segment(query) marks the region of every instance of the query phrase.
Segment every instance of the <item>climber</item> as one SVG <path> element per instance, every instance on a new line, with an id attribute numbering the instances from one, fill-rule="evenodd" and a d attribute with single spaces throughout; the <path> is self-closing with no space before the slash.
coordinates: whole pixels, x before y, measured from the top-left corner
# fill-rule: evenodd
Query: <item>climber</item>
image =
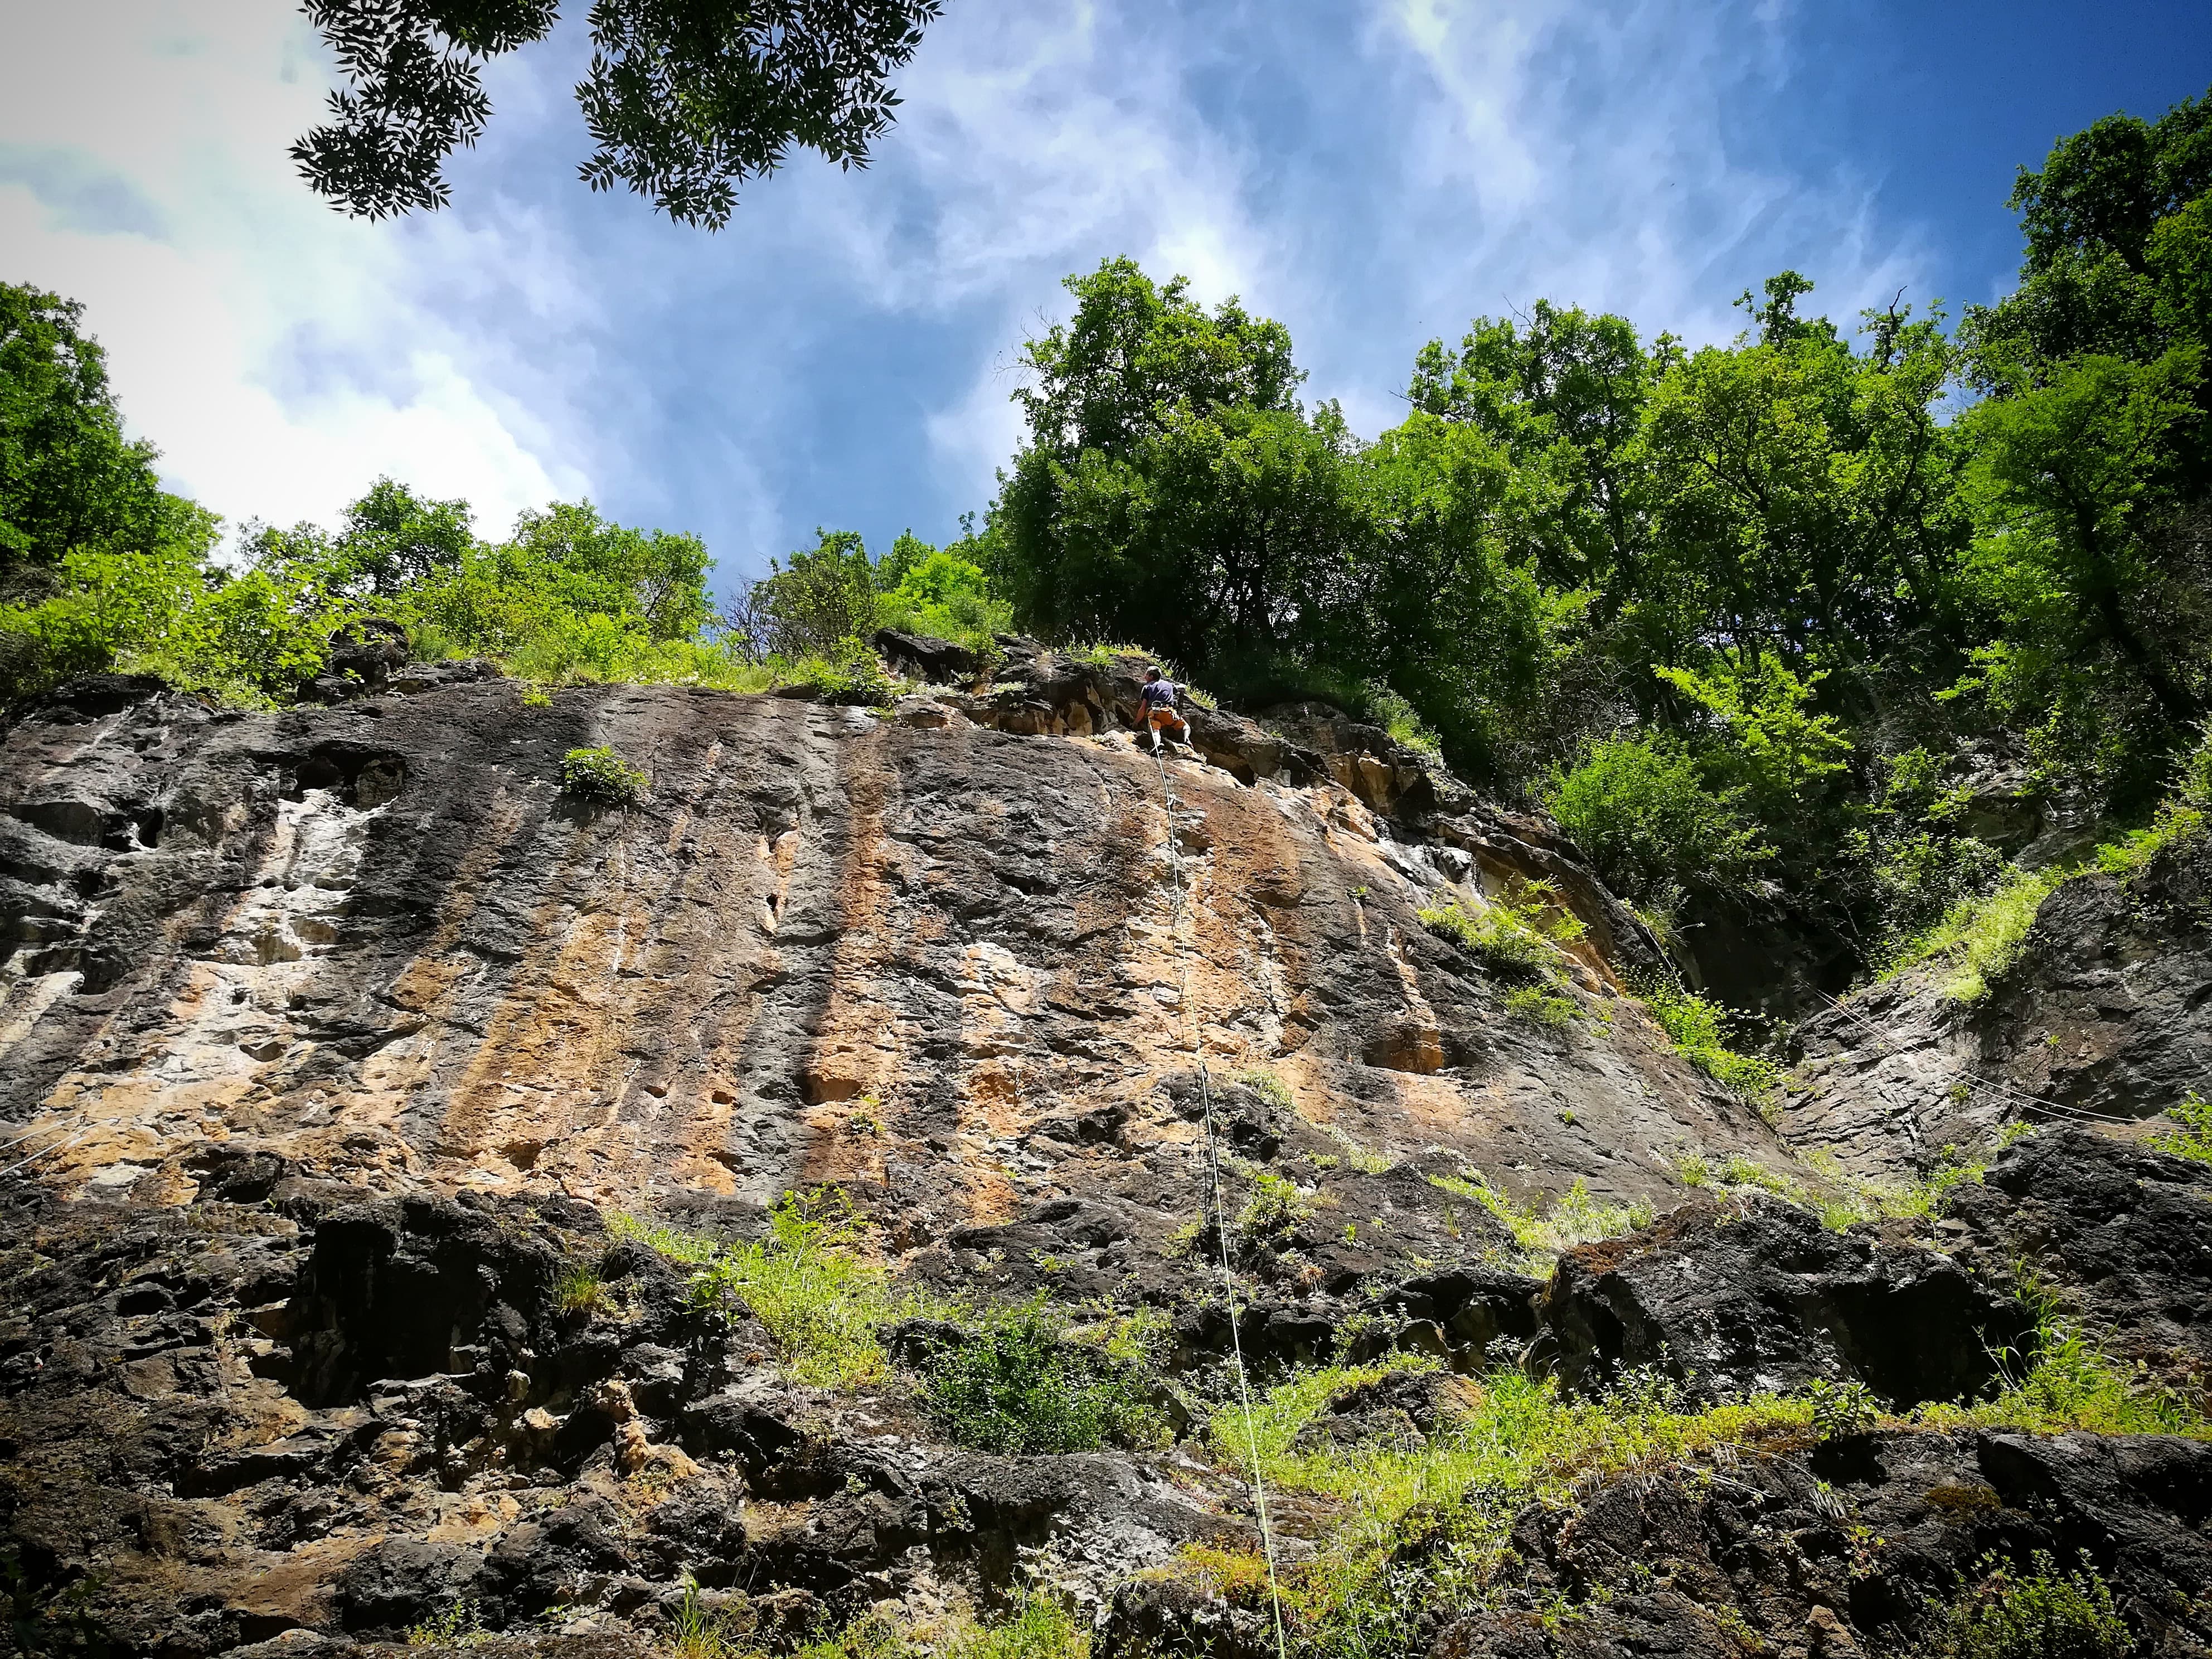
<path id="1" fill-rule="evenodd" d="M 1157 755 L 1163 741 L 1189 744 L 1190 734 L 1186 722 L 1176 711 L 1182 691 L 1174 683 L 1164 678 L 1157 666 L 1145 670 L 1145 683 L 1139 697 L 1139 736 L 1148 742 L 1152 751 Z"/>

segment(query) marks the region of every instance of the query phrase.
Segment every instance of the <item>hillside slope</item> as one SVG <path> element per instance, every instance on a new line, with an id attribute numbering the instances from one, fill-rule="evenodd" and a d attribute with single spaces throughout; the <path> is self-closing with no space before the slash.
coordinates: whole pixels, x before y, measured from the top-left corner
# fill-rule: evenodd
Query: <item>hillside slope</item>
<path id="1" fill-rule="evenodd" d="M 1906 1636 L 1985 1549 L 2092 1551 L 2150 1651 L 2191 1651 L 2206 1449 L 2185 1435 L 2087 1436 L 2083 1450 L 1962 1418 L 1814 1420 L 1812 1384 L 1869 1385 L 1897 1413 L 1996 1393 L 2039 1339 L 2004 1274 L 2057 1234 L 2119 1260 L 2133 1248 L 2111 1194 L 2154 1191 L 2173 1256 L 2080 1306 L 2185 1398 L 2207 1364 L 2201 1166 L 2097 1142 L 2014 1149 L 1943 1253 L 1909 1226 L 1827 1230 L 1804 1210 L 1742 1191 L 1680 1204 L 1680 1161 L 1786 1170 L 1791 1154 L 1756 1110 L 1688 1063 L 1620 983 L 1655 965 L 1651 940 L 1547 828 L 1491 809 L 1379 732 L 1321 708 L 1193 718 L 1200 759 L 1137 753 L 1120 667 L 1018 648 L 991 684 L 907 696 L 889 711 L 638 686 L 568 688 L 544 707 L 470 667 L 409 669 L 387 694 L 267 715 L 217 712 L 141 681 L 80 680 L 13 728 L 0 759 L 0 878 L 7 882 L 0 1067 L 9 1243 L 0 1255 L 0 1521 L 18 1625 L 44 1644 L 171 1655 L 329 1652 L 376 1640 L 580 1652 L 785 1649 L 887 1611 L 911 1631 L 966 1630 L 1029 1582 L 1096 1653 L 1269 1651 L 1248 1465 L 1237 1455 L 1236 1358 L 1264 1395 L 1280 1571 L 1312 1587 L 1352 1560 L 1398 1599 L 1370 1652 L 1734 1651 L 1737 1628 L 1795 1656 Z M 1543 969 L 1483 962 L 1419 920 L 1445 901 L 1473 912 L 1528 883 L 1583 928 Z M 595 806 L 562 791 L 562 756 L 605 743 L 650 773 L 641 805 Z M 1336 1651 L 1374 1608 L 1340 1587 L 1291 1604 L 1300 1651 Z M 1729 1538 L 1778 1526 L 1799 1554 L 1748 1567 Z M 1547 1425 L 1559 1448 L 1503 1476 L 1481 1462 Z M 1844 1503 L 1897 1538 L 1850 1570 Z M 1977 1493 L 1967 1527 L 1928 1507 L 1944 1482 Z"/>

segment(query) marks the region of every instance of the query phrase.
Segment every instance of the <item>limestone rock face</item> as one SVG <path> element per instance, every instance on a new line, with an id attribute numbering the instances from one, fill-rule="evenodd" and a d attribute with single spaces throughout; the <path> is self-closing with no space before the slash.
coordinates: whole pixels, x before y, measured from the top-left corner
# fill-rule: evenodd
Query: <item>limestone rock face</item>
<path id="1" fill-rule="evenodd" d="M 1479 889 L 1472 857 L 1377 816 L 1340 786 L 1252 783 L 1188 759 L 1169 763 L 1172 824 L 1157 765 L 1118 738 L 1052 740 L 765 697 L 638 688 L 567 690 L 537 709 L 498 680 L 268 715 L 211 714 L 190 700 L 87 690 L 21 722 L 0 765 L 0 844 L 9 896 L 0 1115 L 58 1144 L 39 1173 L 62 1190 L 188 1198 L 191 1148 L 252 1144 L 396 1191 L 422 1182 L 634 1204 L 686 1193 L 760 1204 L 795 1186 L 857 1184 L 895 1206 L 907 1249 L 1073 1191 L 1188 1213 L 1194 1018 L 1217 1085 L 1264 1070 L 1291 1104 L 1283 1129 L 1333 1137 L 1374 1158 L 1472 1164 L 1524 1190 L 1585 1178 L 1600 1194 L 1656 1196 L 1680 1146 L 1772 1150 L 1758 1117 L 1680 1060 L 1634 1006 L 1605 1000 L 1564 1038 L 1508 1018 L 1484 972 L 1416 921 L 1424 896 Z M 607 742 L 649 772 L 651 794 L 636 810 L 599 810 L 560 793 L 562 755 Z M 1464 833 L 1501 861 L 1557 857 L 1501 825 Z"/>
<path id="2" fill-rule="evenodd" d="M 1804 1023 L 1784 1128 L 1798 1145 L 1829 1146 L 1845 1167 L 1869 1175 L 1894 1175 L 1928 1166 L 1946 1144 L 1970 1150 L 2010 1121 L 2129 1123 L 2152 1116 L 2205 1083 L 2212 1056 L 2212 840 L 2200 836 L 2175 842 L 2133 877 L 2094 872 L 2064 883 L 2044 902 L 2017 960 L 1991 980 L 1986 996 L 1969 1005 L 1946 994 L 1951 971 L 1935 963 L 1875 985 Z"/>
<path id="3" fill-rule="evenodd" d="M 1599 1401 L 1624 1366 L 1670 1367 L 1692 1395 L 1858 1377 L 1899 1403 L 1974 1390 L 2018 1328 L 2013 1265 L 2036 1260 L 2119 1351 L 2187 1386 L 2208 1328 L 2201 1181 L 2175 1159 L 2057 1137 L 2014 1148 L 1929 1241 L 1826 1229 L 1778 1203 L 1699 1201 L 1548 1267 L 1516 1206 L 1583 1188 L 1571 1215 L 1675 1206 L 1679 1153 L 1786 1167 L 1790 1151 L 1752 1108 L 1686 1064 L 1621 985 L 1660 966 L 1657 944 L 1551 825 L 1485 803 L 1388 733 L 1312 705 L 1258 720 L 1194 709 L 1191 750 L 1158 761 L 1132 743 L 1136 660 L 1077 659 L 1012 639 L 988 658 L 902 636 L 884 655 L 931 684 L 885 711 L 664 688 L 570 687 L 538 707 L 481 665 L 404 665 L 375 637 L 324 703 L 264 715 L 214 710 L 128 676 L 73 683 L 0 742 L 0 1537 L 33 1634 L 185 1659 L 507 1641 L 506 1652 L 649 1654 L 708 1618 L 752 1649 L 783 1652 L 867 1613 L 927 1625 L 1047 1570 L 1108 1654 L 1272 1651 L 1266 1606 L 1176 1576 L 1195 1546 L 1235 1559 L 1257 1547 L 1255 1491 L 1207 1433 L 1240 1354 L 1261 1389 L 1316 1364 L 1377 1364 L 1317 1401 L 1292 1449 L 1420 1449 L 1521 1364 Z M 2202 1640 L 2203 1447 L 2194 1440 L 1886 1432 L 1820 1444 L 1790 1429 L 1771 1444 L 1631 1468 L 1516 1516 L 1482 1614 L 1442 1599 L 1403 1609 L 1403 1652 L 1889 1652 L 1923 1605 L 1991 1548 L 2094 1550 L 2154 1652 Z M 1103 1450 L 1003 1455 L 945 1418 L 927 1385 L 986 1340 L 977 1310 L 1046 1298 L 1087 1320 L 1088 1353 L 1142 1340 L 1143 1430 Z M 830 1388 L 803 1380 L 770 1305 L 718 1299 L 700 1236 L 752 1240 L 784 1194 L 827 1190 L 885 1283 L 876 1368 Z M 1587 929 L 1556 974 L 1574 1014 L 1564 1030 L 1516 1013 L 1513 986 L 1419 924 L 1428 905 L 1481 906 L 1532 884 Z M 562 793 L 563 757 L 605 744 L 649 776 L 641 804 L 609 808 Z M 1274 1540 L 1287 1571 L 1317 1561 L 1348 1504 L 1279 1493 Z M 1837 1049 L 1826 1097 L 1845 1123 L 1878 1057 Z M 2135 939 L 2115 908 L 2052 938 Z M 1871 1165 L 1910 1156 L 1874 1114 Z M 2151 1062 L 2113 1048 L 2102 1088 Z"/>

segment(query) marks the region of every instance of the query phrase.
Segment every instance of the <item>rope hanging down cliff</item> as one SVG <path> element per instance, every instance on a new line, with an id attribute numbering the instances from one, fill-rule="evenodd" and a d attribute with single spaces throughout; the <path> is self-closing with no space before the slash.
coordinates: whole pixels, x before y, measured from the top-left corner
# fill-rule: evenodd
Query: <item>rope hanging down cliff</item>
<path id="1" fill-rule="evenodd" d="M 1152 755 L 1159 771 L 1168 820 L 1168 846 L 1174 878 L 1176 928 L 1180 969 L 1180 998 L 1189 1021 L 1192 1049 L 1201 1097 L 1211 1193 L 1222 1279 L 1246 1441 L 1252 1460 L 1253 1488 L 1267 1574 L 1278 1659 L 1288 1659 L 1273 1536 L 1246 1367 L 1242 1351 L 1235 1277 L 1231 1261 L 1217 1132 L 1201 1030 L 1191 987 L 1189 941 L 1184 937 L 1187 925 L 1186 884 L 1176 820 L 1177 804 L 1161 752 L 1156 748 Z"/>

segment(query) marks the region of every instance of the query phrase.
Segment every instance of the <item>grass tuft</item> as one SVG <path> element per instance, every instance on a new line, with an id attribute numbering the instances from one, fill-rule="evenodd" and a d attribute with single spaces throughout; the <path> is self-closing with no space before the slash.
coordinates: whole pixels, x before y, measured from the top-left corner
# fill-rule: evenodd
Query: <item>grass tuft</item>
<path id="1" fill-rule="evenodd" d="M 764 1236 L 745 1243 L 723 1243 L 623 1217 L 610 1224 L 618 1237 L 635 1237 L 693 1270 L 690 1288 L 694 1304 L 708 1310 L 741 1306 L 759 1320 L 775 1340 L 787 1371 L 799 1382 L 829 1388 L 850 1388 L 880 1380 L 887 1374 L 886 1356 L 876 1333 L 891 1321 L 926 1310 L 919 1297 L 893 1291 L 885 1270 L 856 1254 L 858 1228 L 843 1195 L 824 1188 L 810 1194 L 788 1193 L 770 1215 Z"/>

